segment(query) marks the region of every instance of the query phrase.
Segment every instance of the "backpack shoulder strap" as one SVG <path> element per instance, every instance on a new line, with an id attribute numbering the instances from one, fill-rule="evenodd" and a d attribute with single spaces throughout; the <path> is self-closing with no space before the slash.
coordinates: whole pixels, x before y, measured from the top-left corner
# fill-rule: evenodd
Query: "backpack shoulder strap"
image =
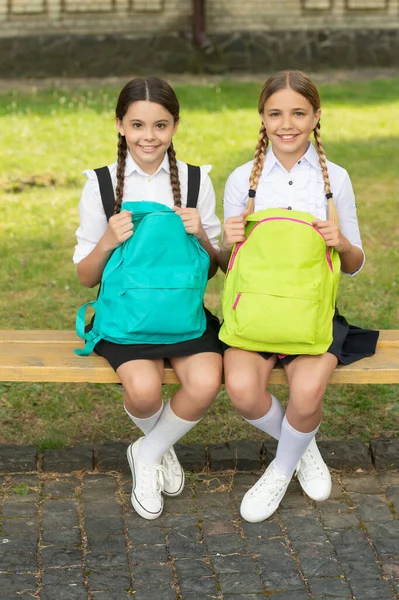
<path id="1" fill-rule="evenodd" d="M 198 200 L 200 185 L 201 178 L 201 174 L 200 167 L 187 164 L 188 170 L 188 176 L 187 199 L 187 208 L 196 208 Z"/>
<path id="2" fill-rule="evenodd" d="M 115 197 L 111 177 L 109 170 L 107 166 L 94 169 L 98 179 L 102 203 L 107 220 L 108 222 L 114 211 Z"/>

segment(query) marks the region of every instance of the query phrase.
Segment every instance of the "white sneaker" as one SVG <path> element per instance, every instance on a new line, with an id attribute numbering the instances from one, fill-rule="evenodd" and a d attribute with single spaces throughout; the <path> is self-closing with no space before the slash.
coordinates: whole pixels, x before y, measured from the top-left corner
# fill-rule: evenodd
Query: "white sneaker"
<path id="1" fill-rule="evenodd" d="M 287 489 L 291 479 L 284 476 L 276 472 L 274 468 L 274 461 L 272 461 L 262 476 L 250 490 L 245 494 L 241 503 L 240 510 L 241 515 L 246 521 L 254 523 L 263 521 L 271 516 L 277 509 Z"/>
<path id="2" fill-rule="evenodd" d="M 297 466 L 296 473 L 298 480 L 304 492 L 314 501 L 322 501 L 327 499 L 330 495 L 332 486 L 330 473 L 321 455 L 316 443 L 315 438 L 313 438 Z"/>
<path id="3" fill-rule="evenodd" d="M 160 465 L 152 465 L 147 463 L 138 457 L 140 445 L 144 437 L 142 437 L 128 447 L 127 452 L 127 456 L 130 467 L 132 473 L 133 481 L 131 500 L 133 507 L 139 515 L 146 519 L 152 520 L 157 518 L 162 514 L 163 508 L 163 499 L 162 495 L 163 485 L 163 467 Z"/>
<path id="4" fill-rule="evenodd" d="M 178 496 L 183 490 L 185 479 L 184 471 L 179 462 L 173 447 L 173 445 L 165 454 L 162 461 L 162 466 L 164 470 L 164 484 L 163 491 L 166 496 Z"/>

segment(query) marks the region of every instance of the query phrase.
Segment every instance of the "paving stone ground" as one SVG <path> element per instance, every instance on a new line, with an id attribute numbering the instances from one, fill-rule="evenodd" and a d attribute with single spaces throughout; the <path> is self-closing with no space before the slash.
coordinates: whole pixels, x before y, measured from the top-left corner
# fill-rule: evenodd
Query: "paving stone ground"
<path id="1" fill-rule="evenodd" d="M 239 516 L 239 504 L 243 495 L 259 476 L 260 472 L 229 471 L 187 474 L 187 483 L 182 496 L 172 499 L 166 497 L 164 515 L 155 521 L 145 521 L 134 512 L 130 504 L 131 481 L 128 475 L 115 471 L 103 473 L 82 470 L 69 473 L 33 472 L 0 475 L 0 600 L 129 600 L 310 600 L 399 600 L 399 471 L 333 471 L 333 493 L 327 502 L 316 504 L 303 495 L 296 480 L 292 482 L 280 508 L 273 518 L 260 524 L 247 524 Z"/>

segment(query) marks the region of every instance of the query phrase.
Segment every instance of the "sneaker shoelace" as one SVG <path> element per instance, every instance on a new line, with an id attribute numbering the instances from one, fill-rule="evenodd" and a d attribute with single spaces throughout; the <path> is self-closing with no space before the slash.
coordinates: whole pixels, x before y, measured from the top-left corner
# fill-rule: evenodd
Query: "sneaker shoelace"
<path id="1" fill-rule="evenodd" d="M 307 449 L 304 455 L 301 460 L 300 465 L 301 474 L 309 481 L 313 479 L 319 478 L 324 476 L 323 470 L 316 458 L 310 449 Z"/>
<path id="2" fill-rule="evenodd" d="M 162 465 L 153 465 L 143 464 L 142 467 L 140 482 L 140 493 L 141 497 L 157 497 L 161 492 L 164 486 L 164 469 Z"/>
<path id="3" fill-rule="evenodd" d="M 174 475 L 180 475 L 181 471 L 180 466 L 176 461 L 174 453 L 170 450 L 164 454 L 164 458 L 163 465 L 165 469 L 164 475 L 166 479 L 170 479 Z"/>
<path id="4" fill-rule="evenodd" d="M 257 483 L 251 493 L 251 496 L 262 495 L 267 491 L 261 488 L 268 486 L 267 494 L 271 496 L 271 500 L 274 500 L 287 486 L 287 478 L 283 477 L 279 477 L 274 471 L 270 470 L 265 476 L 262 480 Z M 269 487 L 271 483 L 274 483 L 273 487 Z"/>

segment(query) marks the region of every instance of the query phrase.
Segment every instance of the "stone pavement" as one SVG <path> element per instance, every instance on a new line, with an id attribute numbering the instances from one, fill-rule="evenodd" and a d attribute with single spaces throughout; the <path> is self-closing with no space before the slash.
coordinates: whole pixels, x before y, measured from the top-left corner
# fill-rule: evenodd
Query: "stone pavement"
<path id="1" fill-rule="evenodd" d="M 269 521 L 259 524 L 248 524 L 239 518 L 239 503 L 247 488 L 254 483 L 261 471 L 246 472 L 235 469 L 213 472 L 208 468 L 199 473 L 187 472 L 187 484 L 181 497 L 165 500 L 164 514 L 156 521 L 147 521 L 136 515 L 130 504 L 131 481 L 127 472 L 82 469 L 67 473 L 43 470 L 43 458 L 35 471 L 14 473 L 15 468 L 0 476 L 0 600 L 84 600 L 223 600 L 388 600 L 399 599 L 399 470 L 377 471 L 371 464 L 368 469 L 333 471 L 333 494 L 327 502 L 315 504 L 302 494 L 297 482 L 293 481 L 277 514 Z"/>

